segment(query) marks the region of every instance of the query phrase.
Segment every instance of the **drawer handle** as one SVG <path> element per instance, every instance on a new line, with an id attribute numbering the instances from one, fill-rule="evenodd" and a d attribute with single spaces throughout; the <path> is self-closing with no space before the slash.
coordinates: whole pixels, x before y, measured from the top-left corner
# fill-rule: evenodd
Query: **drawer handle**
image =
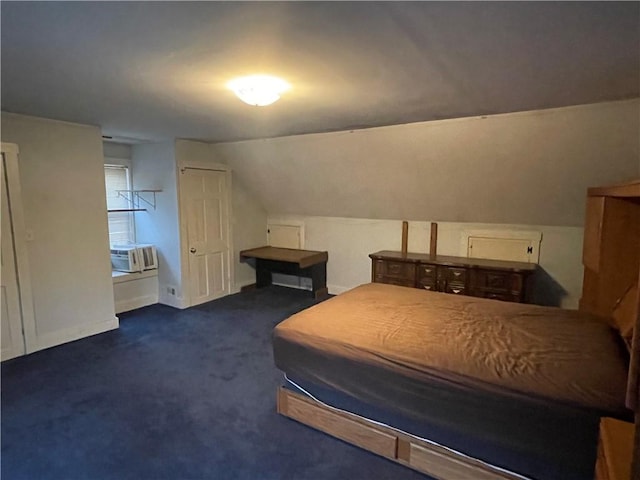
<path id="1" fill-rule="evenodd" d="M 458 277 L 459 276 L 463 273 L 461 272 L 454 272 L 456 271 L 453 272 L 454 276 Z"/>
<path id="2" fill-rule="evenodd" d="M 431 290 L 432 288 L 432 286 L 424 286 L 422 287 L 426 290 Z"/>
<path id="3" fill-rule="evenodd" d="M 455 294 L 457 294 L 461 292 L 463 290 L 459 289 L 452 289 L 452 292 Z"/>

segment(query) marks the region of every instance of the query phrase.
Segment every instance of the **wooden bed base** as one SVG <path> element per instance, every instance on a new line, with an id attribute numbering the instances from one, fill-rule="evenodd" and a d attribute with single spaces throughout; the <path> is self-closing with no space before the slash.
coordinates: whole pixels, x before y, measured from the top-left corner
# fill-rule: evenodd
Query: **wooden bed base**
<path id="1" fill-rule="evenodd" d="M 523 477 L 504 471 L 440 446 L 432 444 L 353 414 L 330 408 L 307 397 L 279 386 L 277 394 L 277 412 L 292 419 L 354 445 L 440 480 L 522 480 Z"/>

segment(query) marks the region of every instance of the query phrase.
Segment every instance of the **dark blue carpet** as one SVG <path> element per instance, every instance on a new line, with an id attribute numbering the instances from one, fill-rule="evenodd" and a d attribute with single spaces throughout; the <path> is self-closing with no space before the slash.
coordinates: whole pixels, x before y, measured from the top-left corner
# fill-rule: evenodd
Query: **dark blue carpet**
<path id="1" fill-rule="evenodd" d="M 272 363 L 271 328 L 290 315 L 313 304 L 308 292 L 278 287 L 271 287 L 227 297 L 183 312 L 160 304 L 121 315 L 120 329 L 2 363 L 1 479 L 36 479 L 372 479 L 423 480 L 427 477 L 337 440 L 281 416 L 275 413 L 275 394 L 282 377 Z"/>

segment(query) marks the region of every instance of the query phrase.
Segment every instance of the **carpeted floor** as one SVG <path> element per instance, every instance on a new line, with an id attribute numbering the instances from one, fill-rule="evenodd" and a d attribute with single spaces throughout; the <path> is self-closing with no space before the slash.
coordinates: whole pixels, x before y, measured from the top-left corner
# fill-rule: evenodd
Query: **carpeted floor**
<path id="1" fill-rule="evenodd" d="M 314 479 L 422 479 L 427 477 L 351 446 L 275 414 L 275 393 L 282 377 L 273 364 L 270 340 L 273 326 L 295 312 L 314 304 L 307 292 L 279 287 L 272 287 L 231 296 L 183 311 L 157 305 L 120 315 L 120 329 L 2 363 L 1 471 L 3 480 L 32 479 L 138 479 Z"/>

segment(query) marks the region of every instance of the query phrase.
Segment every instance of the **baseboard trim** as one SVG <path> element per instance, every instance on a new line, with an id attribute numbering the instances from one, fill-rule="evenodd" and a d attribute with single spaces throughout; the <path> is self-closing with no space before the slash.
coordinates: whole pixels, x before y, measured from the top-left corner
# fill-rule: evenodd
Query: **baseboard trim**
<path id="1" fill-rule="evenodd" d="M 130 311 L 135 309 L 154 304 L 158 303 L 158 294 L 150 294 L 120 301 L 115 303 L 115 310 L 116 314 Z"/>
<path id="2" fill-rule="evenodd" d="M 167 295 L 159 295 L 158 303 L 180 309 L 184 309 L 190 307 L 186 303 L 182 297 L 179 297 Z"/>
<path id="3" fill-rule="evenodd" d="M 28 354 L 41 350 L 95 335 L 119 328 L 119 319 L 114 316 L 113 318 L 99 323 L 74 327 L 37 336 L 35 344 L 35 348 L 27 352 Z"/>
<path id="4" fill-rule="evenodd" d="M 353 287 L 345 287 L 336 285 L 332 285 L 331 284 L 327 285 L 329 293 L 332 295 L 338 295 L 352 289 Z"/>

